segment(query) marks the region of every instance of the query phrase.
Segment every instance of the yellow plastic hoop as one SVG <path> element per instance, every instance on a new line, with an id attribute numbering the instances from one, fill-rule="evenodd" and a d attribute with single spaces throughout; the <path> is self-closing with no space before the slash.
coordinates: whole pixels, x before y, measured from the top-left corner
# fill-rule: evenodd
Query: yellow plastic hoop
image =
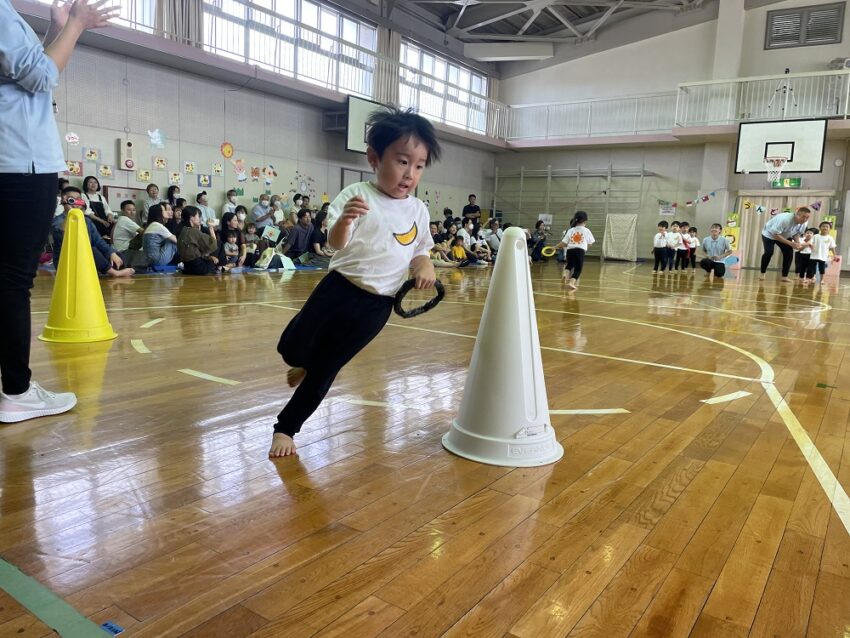
<path id="1" fill-rule="evenodd" d="M 544 247 L 541 252 L 541 254 L 545 257 L 551 257 L 555 255 L 556 251 L 554 247 L 548 246 L 549 247 Z"/>

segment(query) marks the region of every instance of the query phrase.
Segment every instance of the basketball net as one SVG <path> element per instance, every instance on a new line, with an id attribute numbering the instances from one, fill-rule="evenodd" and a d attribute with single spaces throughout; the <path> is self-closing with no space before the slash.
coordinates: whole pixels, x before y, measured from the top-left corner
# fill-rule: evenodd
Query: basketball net
<path id="1" fill-rule="evenodd" d="M 773 182 L 778 181 L 781 177 L 782 172 L 789 158 L 778 156 L 776 157 L 764 157 L 764 165 L 766 169 L 768 182 Z"/>

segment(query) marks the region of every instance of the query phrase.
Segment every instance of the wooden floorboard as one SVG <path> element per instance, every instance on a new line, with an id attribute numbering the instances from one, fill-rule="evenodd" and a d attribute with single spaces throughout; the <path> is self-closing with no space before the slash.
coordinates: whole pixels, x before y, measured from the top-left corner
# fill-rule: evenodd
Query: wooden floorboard
<path id="1" fill-rule="evenodd" d="M 327 399 L 298 435 L 299 456 L 271 461 L 266 456 L 275 417 L 290 395 L 275 347 L 281 331 L 319 282 L 322 273 L 250 274 L 219 277 L 152 276 L 100 283 L 117 340 L 95 344 L 48 344 L 33 340 L 33 376 L 47 387 L 77 391 L 80 405 L 69 414 L 0 427 L 0 555 L 98 624 L 112 621 L 132 637 L 494 637 L 840 637 L 850 628 L 850 534 L 763 382 L 763 359 L 781 396 L 843 489 L 850 488 L 850 303 L 846 285 L 821 291 L 757 280 L 747 271 L 740 280 L 710 284 L 690 274 L 652 278 L 646 265 L 590 263 L 576 293 L 565 293 L 554 263 L 531 267 L 550 409 L 559 410 L 624 409 L 624 413 L 553 415 L 551 420 L 566 454 L 556 465 L 504 469 L 461 459 L 443 450 L 439 441 L 456 416 L 490 278 L 488 269 L 442 273 L 448 296 L 437 309 L 411 321 L 397 318 L 340 373 Z M 0 589 L 0 638 L 57 635 L 50 627 Z M 42 331 L 52 291 L 53 276 L 40 274 L 33 292 L 33 333 Z M 178 372 L 186 368 L 237 382 L 225 385 Z M 141 338 L 151 354 L 140 354 L 130 343 Z"/>

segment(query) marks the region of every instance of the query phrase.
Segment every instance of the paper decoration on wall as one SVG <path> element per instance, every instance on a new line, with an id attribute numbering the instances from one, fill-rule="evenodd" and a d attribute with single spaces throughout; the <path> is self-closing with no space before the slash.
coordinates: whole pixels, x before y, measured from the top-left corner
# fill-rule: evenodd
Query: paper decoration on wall
<path id="1" fill-rule="evenodd" d="M 193 161 L 185 161 L 183 167 L 183 172 L 187 174 L 194 174 L 195 172 L 196 163 Z"/>
<path id="2" fill-rule="evenodd" d="M 822 203 L 821 201 L 817 201 L 810 205 L 811 210 L 818 211 L 821 209 Z"/>
<path id="3" fill-rule="evenodd" d="M 167 170 L 167 159 L 164 157 L 158 156 L 153 158 L 153 165 L 155 170 Z"/>
<path id="4" fill-rule="evenodd" d="M 763 214 L 766 211 L 766 207 L 760 204 L 759 204 L 755 206 L 755 212 L 759 215 Z"/>
<path id="5" fill-rule="evenodd" d="M 231 160 L 237 177 L 237 181 L 241 183 L 247 181 L 248 177 L 247 172 L 247 167 L 242 159 Z"/>
<path id="6" fill-rule="evenodd" d="M 64 138 L 67 143 L 72 146 L 77 146 L 80 141 L 79 135 L 73 132 L 68 132 Z"/>
<path id="7" fill-rule="evenodd" d="M 321 197 L 321 201 L 323 204 L 328 203 L 331 201 L 327 192 L 323 192 Z"/>
<path id="8" fill-rule="evenodd" d="M 267 166 L 263 170 L 264 178 L 264 182 L 266 186 L 271 186 L 275 177 L 278 175 L 272 164 Z"/>
<path id="9" fill-rule="evenodd" d="M 251 174 L 251 181 L 254 182 L 258 182 L 260 177 L 261 171 L 262 170 L 258 167 L 251 167 L 250 176 Z"/>
<path id="10" fill-rule="evenodd" d="M 271 196 L 272 192 L 271 189 L 265 189 L 264 192 L 264 194 Z"/>
<path id="11" fill-rule="evenodd" d="M 85 148 L 83 153 L 83 157 L 84 161 L 100 162 L 101 153 L 100 149 L 92 148 Z"/>
<path id="12" fill-rule="evenodd" d="M 82 162 L 78 161 L 66 161 L 67 169 L 68 167 L 67 173 L 72 176 L 82 176 Z"/>
<path id="13" fill-rule="evenodd" d="M 315 199 L 317 194 L 315 188 L 315 180 L 310 176 L 299 171 L 296 171 L 293 179 L 290 183 L 290 193 L 300 193 L 303 195 L 308 195 L 311 200 Z"/>
<path id="14" fill-rule="evenodd" d="M 221 143 L 220 150 L 221 154 L 224 158 L 228 159 L 232 158 L 234 152 L 234 148 L 232 144 L 228 142 Z"/>
<path id="15" fill-rule="evenodd" d="M 197 181 L 198 187 L 204 188 L 208 188 L 212 186 L 212 182 L 211 175 L 207 174 L 198 174 Z"/>
<path id="16" fill-rule="evenodd" d="M 103 178 L 109 179 L 113 177 L 113 165 L 98 165 L 98 174 Z"/>
<path id="17" fill-rule="evenodd" d="M 753 206 L 751 201 L 747 200 L 745 200 L 743 204 L 744 211 L 745 210 L 750 210 L 752 207 Z"/>
<path id="18" fill-rule="evenodd" d="M 739 214 L 735 211 L 728 213 L 726 227 L 737 227 L 739 224 Z"/>
<path id="19" fill-rule="evenodd" d="M 769 212 L 770 217 L 771 216 L 774 216 L 779 213 L 779 209 L 775 208 L 771 208 Z"/>
<path id="20" fill-rule="evenodd" d="M 235 189 L 237 196 L 244 196 L 244 189 L 240 187 Z"/>
<path id="21" fill-rule="evenodd" d="M 212 174 L 218 176 L 222 176 L 224 173 L 223 164 L 219 163 L 213 163 Z"/>
<path id="22" fill-rule="evenodd" d="M 147 169 L 138 169 L 136 175 L 136 181 L 141 182 L 150 182 L 152 177 L 151 170 Z"/>
<path id="23" fill-rule="evenodd" d="M 169 172 L 169 185 L 182 185 L 183 181 L 183 177 L 182 173 L 178 172 Z"/>
<path id="24" fill-rule="evenodd" d="M 165 148 L 166 144 L 166 135 L 162 130 L 157 128 L 152 131 L 150 130 L 147 131 L 149 137 L 150 143 L 151 148 L 156 148 L 160 149 Z"/>
<path id="25" fill-rule="evenodd" d="M 259 202 L 259 198 L 258 196 L 254 196 L 252 199 L 253 204 L 254 203 L 258 203 Z"/>

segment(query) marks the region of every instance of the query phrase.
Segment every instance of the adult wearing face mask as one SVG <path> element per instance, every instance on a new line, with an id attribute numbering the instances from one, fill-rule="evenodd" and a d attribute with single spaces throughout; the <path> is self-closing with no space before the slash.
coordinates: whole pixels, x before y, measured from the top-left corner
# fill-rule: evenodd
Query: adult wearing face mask
<path id="1" fill-rule="evenodd" d="M 257 228 L 257 234 L 261 236 L 266 227 L 274 224 L 274 211 L 271 207 L 269 195 L 264 194 L 259 197 L 259 202 L 252 210 L 253 220 Z"/>
<path id="2" fill-rule="evenodd" d="M 226 194 L 226 200 L 224 205 L 222 209 L 222 218 L 228 213 L 235 213 L 237 206 L 237 192 L 233 189 L 229 189 Z"/>

